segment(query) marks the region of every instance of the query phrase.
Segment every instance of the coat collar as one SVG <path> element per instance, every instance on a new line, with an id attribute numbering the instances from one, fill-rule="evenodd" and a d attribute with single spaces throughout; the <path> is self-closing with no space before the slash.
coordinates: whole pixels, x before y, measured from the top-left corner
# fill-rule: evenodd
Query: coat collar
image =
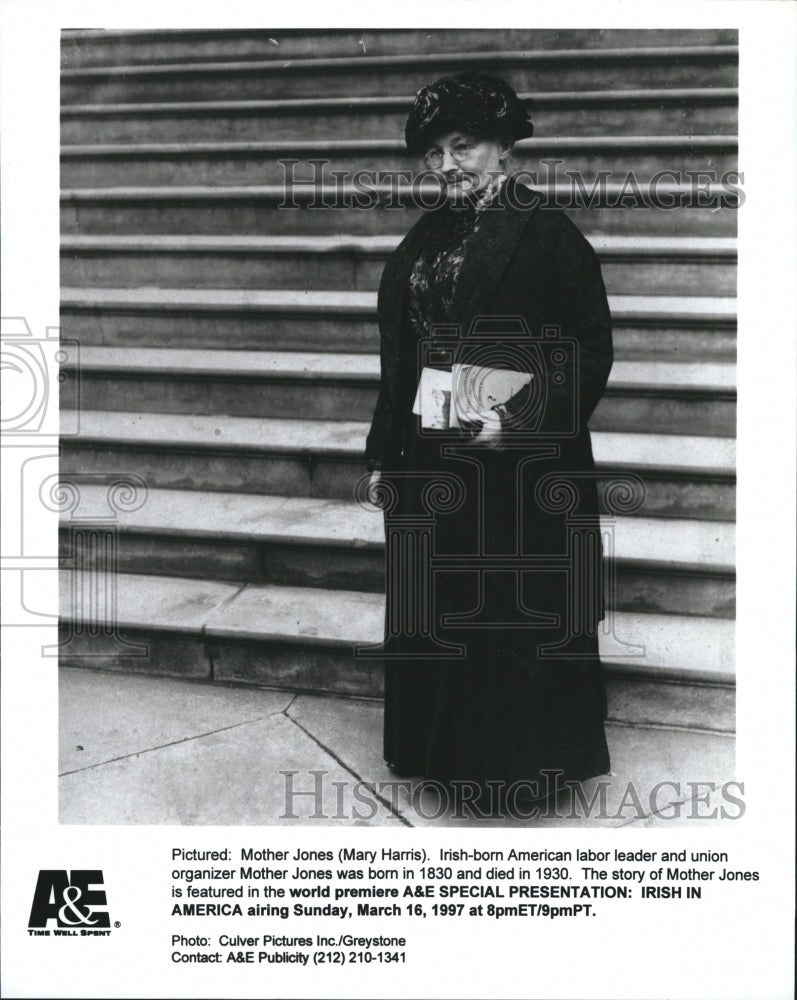
<path id="1" fill-rule="evenodd" d="M 502 187 L 493 205 L 486 208 L 477 236 L 465 257 L 458 279 L 452 307 L 452 322 L 462 324 L 463 330 L 467 330 L 471 322 L 482 310 L 499 281 L 533 212 L 539 204 L 539 195 L 510 177 Z"/>
<path id="2" fill-rule="evenodd" d="M 540 196 L 530 188 L 509 177 L 502 187 L 493 204 L 485 209 L 479 232 L 463 262 L 452 306 L 451 322 L 459 324 L 465 332 L 489 299 L 512 255 L 524 228 L 539 206 Z M 386 264 L 379 290 L 379 318 L 383 335 L 398 338 L 405 311 L 409 275 L 413 265 L 439 212 L 453 211 L 445 204 L 442 208 L 425 212 L 410 230 Z"/>

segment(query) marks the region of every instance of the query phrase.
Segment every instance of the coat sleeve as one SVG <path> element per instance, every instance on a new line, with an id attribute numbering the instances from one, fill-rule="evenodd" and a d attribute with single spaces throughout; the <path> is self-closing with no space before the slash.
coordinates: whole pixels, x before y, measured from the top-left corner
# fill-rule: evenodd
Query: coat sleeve
<path id="1" fill-rule="evenodd" d="M 394 420 L 390 399 L 390 393 L 383 364 L 379 391 L 377 401 L 370 428 L 366 439 L 365 456 L 366 465 L 369 471 L 386 468 L 393 463 L 391 457 L 394 451 L 391 441 L 392 435 L 391 430 Z"/>
<path id="2" fill-rule="evenodd" d="M 549 306 L 543 317 L 543 322 L 559 327 L 561 340 L 565 347 L 566 360 L 563 365 L 552 364 L 552 344 L 542 348 L 541 355 L 542 367 L 538 377 L 544 379 L 544 407 L 537 429 L 540 433 L 558 434 L 570 426 L 576 434 L 583 432 L 605 389 L 613 361 L 611 318 L 599 261 L 590 244 L 565 216 L 561 216 L 558 237 L 551 248 L 550 263 L 547 280 Z M 509 424 L 528 404 L 528 394 L 521 393 L 504 404 Z"/>
<path id="3" fill-rule="evenodd" d="M 401 368 L 400 347 L 398 336 L 400 325 L 395 316 L 392 322 L 385 321 L 384 317 L 396 309 L 396 301 L 388 301 L 387 282 L 383 276 L 378 295 L 378 314 L 380 318 L 380 385 L 376 404 L 366 442 L 364 459 L 369 470 L 395 468 L 400 460 L 402 448 L 401 435 L 402 422 L 399 407 Z"/>

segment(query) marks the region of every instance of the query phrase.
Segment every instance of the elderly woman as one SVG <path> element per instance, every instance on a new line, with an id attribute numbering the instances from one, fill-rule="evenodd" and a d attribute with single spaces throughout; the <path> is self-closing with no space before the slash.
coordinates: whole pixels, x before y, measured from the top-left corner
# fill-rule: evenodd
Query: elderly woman
<path id="1" fill-rule="evenodd" d="M 406 144 L 441 181 L 446 197 L 438 207 L 424 212 L 386 264 L 378 295 L 382 382 L 365 452 L 374 497 L 382 493 L 386 519 L 428 517 L 435 481 L 457 497 L 435 511 L 427 608 L 435 647 L 418 645 L 417 635 L 393 635 L 386 658 L 384 755 L 399 774 L 473 783 L 493 798 L 520 788 L 531 799 L 549 794 L 552 780 L 583 780 L 610 770 L 603 725 L 606 705 L 597 644 L 597 624 L 603 615 L 601 551 L 595 471 L 587 423 L 604 390 L 613 359 L 610 318 L 600 267 L 592 248 L 565 214 L 507 172 L 506 161 L 514 141 L 533 134 L 525 105 L 504 81 L 469 72 L 441 79 L 419 91 L 405 128 Z M 388 608 L 407 599 L 416 567 L 408 564 L 388 574 Z"/>

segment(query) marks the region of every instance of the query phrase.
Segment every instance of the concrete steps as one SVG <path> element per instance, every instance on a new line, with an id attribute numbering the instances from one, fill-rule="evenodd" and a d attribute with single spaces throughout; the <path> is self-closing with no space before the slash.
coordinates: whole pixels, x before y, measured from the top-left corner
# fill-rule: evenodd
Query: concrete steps
<path id="1" fill-rule="evenodd" d="M 63 424 L 77 432 L 61 438 L 61 467 L 64 474 L 82 472 L 96 476 L 126 473 L 138 474 L 151 487 L 350 499 L 364 474 L 362 455 L 368 423 L 353 421 L 332 421 L 101 411 L 63 412 Z M 599 471 L 608 479 L 627 470 L 639 474 L 645 483 L 645 496 L 639 516 L 723 520 L 732 520 L 735 486 L 733 439 L 671 435 L 595 432 L 592 441 Z"/>
<path id="2" fill-rule="evenodd" d="M 96 666 L 97 652 L 105 650 L 102 667 L 274 687 L 379 697 L 383 688 L 378 660 L 353 656 L 353 644 L 381 642 L 385 602 L 382 595 L 367 592 L 269 585 L 246 585 L 149 575 L 117 574 L 111 580 L 97 579 L 103 593 L 115 595 L 117 630 L 127 643 L 144 643 L 146 648 L 124 647 L 117 636 L 98 626 L 111 618 L 81 601 L 80 578 L 62 572 L 61 613 L 71 666 Z M 609 680 L 610 716 L 613 720 L 725 731 L 733 731 L 733 622 L 707 618 L 615 612 L 608 619 L 614 634 L 602 637 L 602 657 Z M 644 651 L 628 657 L 613 638 L 644 645 Z M 70 638 L 68 623 L 76 626 Z"/>
<path id="3" fill-rule="evenodd" d="M 341 500 L 151 489 L 139 510 L 118 512 L 118 567 L 124 572 L 231 581 L 384 592 L 384 532 L 381 512 Z M 734 531 L 732 523 L 619 517 L 613 524 L 616 592 L 607 599 L 613 610 L 725 618 L 733 618 L 735 602 Z M 80 495 L 80 530 L 91 524 L 91 511 L 105 514 L 106 485 L 76 482 Z M 70 558 L 70 523 L 65 515 L 62 525 L 63 558 Z"/>
<path id="4" fill-rule="evenodd" d="M 94 66 L 241 60 L 277 60 L 331 56 L 383 56 L 410 53 L 469 52 L 487 49 L 497 51 L 525 48 L 538 50 L 663 45 L 734 45 L 739 33 L 729 29 L 666 30 L 603 29 L 599 32 L 561 29 L 481 29 L 442 29 L 381 29 L 377 30 L 335 29 L 304 30 L 202 29 L 172 31 L 154 30 L 72 30 L 63 32 L 61 53 L 63 68 Z"/>
<path id="5" fill-rule="evenodd" d="M 365 183 L 363 192 L 351 184 L 332 186 L 297 185 L 288 191 L 284 184 L 253 186 L 131 186 L 64 188 L 61 193 L 61 232 L 65 234 L 187 234 L 256 236 L 271 233 L 287 236 L 315 234 L 339 234 L 341 225 L 356 235 L 384 235 L 395 231 L 400 208 L 402 227 L 408 229 L 419 213 L 418 202 L 406 185 L 387 182 L 380 184 Z M 681 174 L 677 182 L 662 181 L 652 193 L 643 184 L 640 194 L 622 200 L 627 188 L 619 181 L 606 182 L 593 197 L 590 184 L 565 181 L 549 188 L 539 185 L 552 205 L 571 209 L 585 236 L 608 235 L 735 237 L 739 189 L 738 182 L 698 184 L 699 198 L 693 184 Z"/>
<path id="6" fill-rule="evenodd" d="M 310 131 L 316 140 L 400 136 L 414 96 L 362 96 L 358 94 L 343 98 L 326 97 L 238 101 L 164 102 L 129 104 L 67 104 L 61 110 L 61 138 L 66 145 L 121 143 L 202 142 L 261 142 L 266 135 L 271 140 L 307 140 Z M 735 135 L 739 95 L 734 87 L 528 92 L 520 96 L 532 102 L 536 137 L 627 135 L 645 134 L 681 136 L 715 134 Z"/>
<path id="7" fill-rule="evenodd" d="M 61 238 L 61 281 L 64 286 L 97 287 L 288 288 L 291 284 L 310 290 L 375 291 L 386 259 L 402 238 L 396 234 L 377 237 L 337 235 L 323 236 L 262 236 L 74 235 Z M 615 294 L 728 296 L 736 294 L 736 241 L 731 238 L 592 237 L 608 291 Z"/>
<path id="8" fill-rule="evenodd" d="M 184 350 L 83 347 L 61 390 L 62 405 L 92 409 L 271 417 L 300 413 L 309 420 L 370 420 L 377 400 L 380 361 L 376 355 Z M 735 366 L 731 364 L 696 365 L 653 361 L 654 362 L 617 362 L 610 377 L 609 386 L 591 421 L 594 430 L 633 430 L 644 425 L 649 432 L 691 434 L 698 425 L 706 436 L 735 436 Z"/>
<path id="9" fill-rule="evenodd" d="M 313 291 L 297 289 L 196 289 L 63 287 L 61 293 L 61 319 L 64 335 L 91 346 L 152 346 L 278 350 L 298 350 L 378 352 L 378 332 L 376 324 L 376 293 L 355 291 Z M 689 296 L 631 296 L 610 296 L 618 356 L 642 357 L 650 350 L 655 356 L 677 356 L 680 350 L 689 358 L 729 356 L 735 349 L 735 302 L 731 297 Z"/>
<path id="10" fill-rule="evenodd" d="M 61 182 L 65 188 L 173 184 L 191 186 L 281 184 L 287 169 L 282 161 L 293 161 L 290 176 L 295 183 L 312 183 L 318 178 L 318 158 L 324 159 L 324 169 L 330 177 L 335 171 L 364 176 L 372 184 L 377 172 L 411 171 L 413 176 L 426 171 L 418 157 L 408 155 L 402 140 L 382 133 L 366 139 L 305 137 L 253 142 L 192 142 L 65 145 L 61 151 Z M 579 173 L 589 187 L 600 176 L 622 183 L 630 169 L 639 184 L 646 184 L 662 170 L 662 162 L 673 163 L 687 177 L 699 171 L 714 171 L 718 177 L 731 171 L 736 165 L 737 139 L 731 135 L 635 135 L 537 138 L 517 143 L 512 152 L 517 169 L 531 175 L 533 184 L 544 184 L 555 167 L 541 165 L 546 161 L 557 161 L 559 170 Z"/>
<path id="11" fill-rule="evenodd" d="M 264 91 L 275 91 L 286 97 L 317 96 L 348 96 L 352 94 L 389 95 L 413 93 L 439 75 L 472 69 L 505 77 L 517 91 L 560 89 L 599 89 L 610 79 L 619 89 L 675 87 L 735 87 L 737 80 L 735 61 L 739 50 L 733 45 L 657 46 L 421 53 L 380 56 L 355 55 L 310 58 L 199 62 L 94 66 L 63 70 L 61 78 L 61 98 L 65 104 L 84 103 L 183 101 L 262 99 Z"/>

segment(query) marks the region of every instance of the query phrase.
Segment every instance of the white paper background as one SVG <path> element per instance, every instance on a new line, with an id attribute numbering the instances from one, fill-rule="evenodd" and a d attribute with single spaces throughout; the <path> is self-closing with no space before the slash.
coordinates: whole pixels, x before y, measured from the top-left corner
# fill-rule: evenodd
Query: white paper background
<path id="1" fill-rule="evenodd" d="M 348 24 L 364 27 L 739 27 L 741 52 L 740 158 L 746 202 L 739 214 L 738 709 L 737 777 L 745 783 L 746 816 L 736 823 L 631 831 L 485 831 L 330 829 L 66 827 L 56 824 L 56 661 L 39 658 L 41 644 L 55 641 L 54 629 L 13 628 L 3 631 L 3 841 L 2 845 L 3 995 L 11 997 L 387 996 L 772 998 L 792 996 L 794 736 L 794 612 L 795 244 L 795 5 L 790 3 L 560 4 L 427 2 L 386 6 L 136 3 L 2 2 L 0 152 L 2 156 L 2 314 L 25 317 L 36 336 L 58 319 L 58 138 L 59 32 L 62 27 L 318 27 Z M 176 967 L 169 963 L 170 847 L 332 847 L 345 843 L 368 848 L 453 846 L 726 850 L 734 868 L 759 869 L 762 881 L 710 892 L 698 905 L 675 903 L 606 909 L 595 922 L 433 922 L 366 922 L 369 933 L 408 934 L 410 958 L 404 967 L 349 967 L 318 970 L 271 966 Z M 27 919 L 38 870 L 43 867 L 103 869 L 112 918 L 123 924 L 108 940 L 38 939 L 27 936 Z M 57 613 L 55 573 L 37 572 L 34 607 Z M 56 551 L 56 514 L 32 508 L 43 551 Z M 335 927 L 288 922 L 284 933 L 326 933 Z M 13 565 L 3 564 L 3 604 L 15 586 Z M 219 922 L 224 930 L 240 931 L 234 922 Z M 3 451 L 4 474 L 14 461 Z"/>

